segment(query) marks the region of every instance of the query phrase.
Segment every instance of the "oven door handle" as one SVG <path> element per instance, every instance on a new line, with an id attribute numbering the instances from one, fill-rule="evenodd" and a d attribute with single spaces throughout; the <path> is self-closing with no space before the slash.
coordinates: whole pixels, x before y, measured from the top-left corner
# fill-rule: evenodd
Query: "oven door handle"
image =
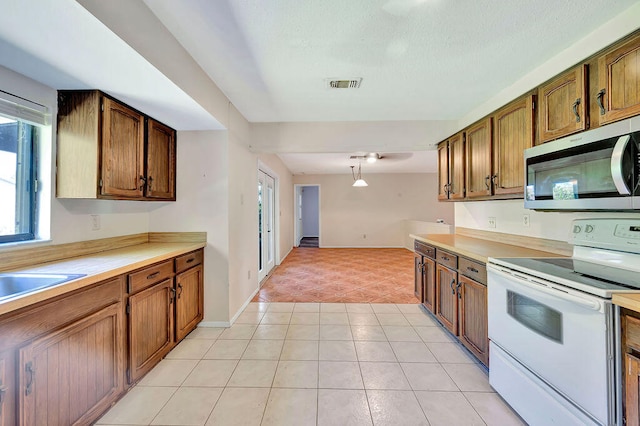
<path id="1" fill-rule="evenodd" d="M 611 174 L 616 188 L 621 195 L 630 195 L 631 193 L 625 181 L 624 177 L 623 162 L 625 150 L 630 139 L 630 135 L 624 135 L 618 139 L 614 147 L 611 157 Z"/>
<path id="2" fill-rule="evenodd" d="M 602 310 L 602 305 L 600 301 L 571 294 L 555 288 L 544 282 L 537 280 L 531 279 L 522 275 L 511 272 L 492 265 L 489 268 L 495 273 L 508 279 L 517 280 L 517 285 L 522 285 L 531 289 L 565 300 L 578 304 L 583 307 L 593 310 L 598 311 Z M 491 287 L 491 283 L 489 283 L 489 290 Z"/>

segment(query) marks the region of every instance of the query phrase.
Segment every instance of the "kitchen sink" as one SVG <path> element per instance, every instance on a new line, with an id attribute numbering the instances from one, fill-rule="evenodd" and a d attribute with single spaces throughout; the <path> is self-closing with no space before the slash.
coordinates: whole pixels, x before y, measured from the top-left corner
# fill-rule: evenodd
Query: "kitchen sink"
<path id="1" fill-rule="evenodd" d="M 0 275 L 0 301 L 7 298 L 41 289 L 59 284 L 86 276 L 86 274 L 61 274 L 39 273 L 5 273 Z"/>

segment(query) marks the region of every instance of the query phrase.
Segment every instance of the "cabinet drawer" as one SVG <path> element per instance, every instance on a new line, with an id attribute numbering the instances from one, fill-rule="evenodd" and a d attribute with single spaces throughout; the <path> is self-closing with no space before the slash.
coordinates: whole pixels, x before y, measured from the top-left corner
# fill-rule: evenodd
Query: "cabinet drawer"
<path id="1" fill-rule="evenodd" d="M 203 260 L 203 250 L 199 250 L 194 252 L 189 253 L 176 258 L 175 261 L 175 269 L 176 273 L 179 273 L 194 266 L 201 264 Z"/>
<path id="2" fill-rule="evenodd" d="M 625 334 L 626 346 L 630 347 L 640 352 L 640 319 L 627 315 L 625 315 Z"/>
<path id="3" fill-rule="evenodd" d="M 487 283 L 487 276 L 486 265 L 478 262 L 467 259 L 463 257 L 459 257 L 459 267 L 458 269 L 459 273 L 480 283 L 486 285 Z"/>
<path id="4" fill-rule="evenodd" d="M 135 293 L 150 286 L 151 285 L 169 278 L 173 276 L 173 261 L 169 260 L 152 266 L 128 275 L 128 293 L 131 294 Z"/>
<path id="5" fill-rule="evenodd" d="M 458 256 L 449 252 L 440 249 L 436 249 L 436 258 L 437 262 L 446 266 L 452 269 L 457 269 L 458 260 Z"/>
<path id="6" fill-rule="evenodd" d="M 435 259 L 435 252 L 436 254 L 435 248 L 424 243 L 415 240 L 414 245 L 414 251 L 420 255 L 428 257 L 432 259 Z"/>

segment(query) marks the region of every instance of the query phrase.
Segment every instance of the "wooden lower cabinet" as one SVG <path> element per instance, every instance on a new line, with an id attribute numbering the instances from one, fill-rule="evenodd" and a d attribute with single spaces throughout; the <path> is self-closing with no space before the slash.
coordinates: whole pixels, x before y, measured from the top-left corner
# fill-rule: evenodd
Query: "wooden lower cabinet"
<path id="1" fill-rule="evenodd" d="M 174 342 L 173 300 L 175 292 L 172 279 L 167 279 L 142 291 L 130 296 L 128 300 L 129 360 L 128 380 L 131 385 L 138 380 L 152 368 L 172 349 Z"/>
<path id="2" fill-rule="evenodd" d="M 436 300 L 436 264 L 434 260 L 427 257 L 423 257 L 422 279 L 423 283 L 423 300 L 422 302 L 423 306 L 433 313 L 435 312 Z"/>
<path id="3" fill-rule="evenodd" d="M 89 316 L 39 338 L 19 350 L 19 423 L 23 425 L 56 425 L 89 424 L 115 401 L 123 390 L 122 323 L 122 303 L 115 303 Z"/>
<path id="4" fill-rule="evenodd" d="M 176 322 L 175 326 L 176 332 L 176 341 L 183 339 L 188 333 L 192 331 L 203 318 L 203 307 L 204 303 L 203 290 L 203 265 L 199 265 L 179 274 L 175 276 L 176 304 L 175 308 L 176 314 Z"/>
<path id="5" fill-rule="evenodd" d="M 625 425 L 636 425 L 640 424 L 640 395 L 639 391 L 640 381 L 640 359 L 629 354 L 625 354 Z"/>
<path id="6" fill-rule="evenodd" d="M 414 253 L 414 295 L 422 304 L 423 300 L 423 289 L 424 285 L 423 264 L 423 256 L 417 253 Z"/>
<path id="7" fill-rule="evenodd" d="M 10 426 L 15 424 L 15 389 L 14 380 L 15 376 L 13 373 L 15 370 L 15 357 L 12 351 L 7 351 L 0 354 L 0 426 Z"/>
<path id="8" fill-rule="evenodd" d="M 447 329 L 456 336 L 458 329 L 458 305 L 456 289 L 457 285 L 457 272 L 438 264 L 436 266 L 436 281 L 435 285 L 436 301 L 436 308 L 435 312 L 436 316 Z"/>
<path id="9" fill-rule="evenodd" d="M 459 301 L 459 336 L 461 343 L 487 366 L 489 361 L 488 333 L 487 320 L 488 322 L 487 301 L 487 287 L 462 275 L 458 277 L 460 286 L 458 291 Z"/>

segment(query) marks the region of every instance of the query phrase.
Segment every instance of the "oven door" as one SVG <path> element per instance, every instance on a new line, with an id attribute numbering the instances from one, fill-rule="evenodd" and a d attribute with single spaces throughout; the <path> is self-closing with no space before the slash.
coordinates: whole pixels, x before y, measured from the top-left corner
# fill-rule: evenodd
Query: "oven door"
<path id="1" fill-rule="evenodd" d="M 490 340 L 556 391 L 602 424 L 609 424 L 613 418 L 613 358 L 612 309 L 609 301 L 495 265 L 490 265 L 488 269 L 488 323 Z"/>

